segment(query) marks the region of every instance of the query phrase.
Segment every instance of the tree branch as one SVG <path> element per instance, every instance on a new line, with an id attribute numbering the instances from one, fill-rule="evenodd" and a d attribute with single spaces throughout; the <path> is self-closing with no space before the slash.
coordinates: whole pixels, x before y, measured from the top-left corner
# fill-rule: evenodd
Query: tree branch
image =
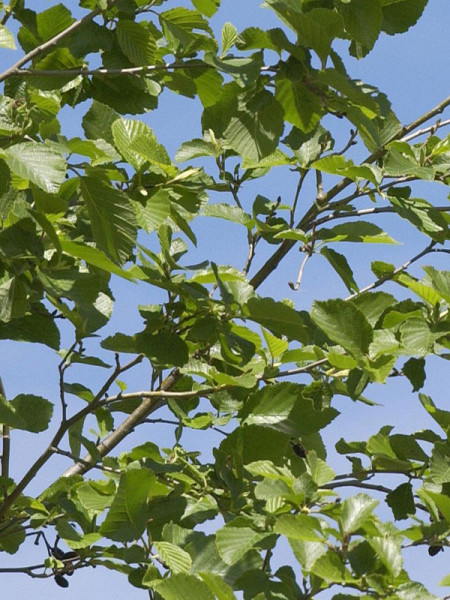
<path id="1" fill-rule="evenodd" d="M 98 452 L 103 458 L 115 447 L 140 423 L 159 408 L 165 404 L 166 400 L 164 397 L 155 397 L 155 392 L 151 392 L 150 396 L 144 399 L 142 403 L 102 442 L 97 447 Z M 67 477 L 76 474 L 83 474 L 90 470 L 96 462 L 89 452 L 83 459 L 70 467 L 62 475 Z M 172 388 L 181 376 L 180 370 L 174 369 L 162 383 L 158 392 L 167 392 Z"/>
<path id="2" fill-rule="evenodd" d="M 140 75 L 160 71 L 166 71 L 184 69 L 188 70 L 195 69 L 215 69 L 215 66 L 201 61 L 188 63 L 171 62 L 154 65 L 148 65 L 132 67 L 116 68 L 99 68 L 91 69 L 83 67 L 72 69 L 63 69 L 59 70 L 51 69 L 18 69 L 14 72 L 8 74 L 5 78 L 10 76 L 43 77 L 65 76 L 74 78 L 78 76 L 96 76 L 103 77 L 107 76 Z M 275 66 L 262 66 L 260 72 L 276 72 L 277 70 Z"/>
<path id="3" fill-rule="evenodd" d="M 446 107 L 450 105 L 450 96 L 444 100 L 410 124 L 405 126 L 388 140 L 384 146 L 378 149 L 366 158 L 361 164 L 370 164 L 382 157 L 387 144 L 395 140 L 400 139 L 418 127 L 425 122 L 438 114 L 443 112 Z M 319 213 L 323 212 L 329 208 L 329 201 L 333 199 L 347 187 L 354 182 L 347 178 L 342 178 L 336 185 L 323 195 L 321 205 L 313 204 L 298 223 L 297 228 L 307 231 L 310 229 L 312 223 Z M 291 240 L 285 240 L 253 277 L 249 282 L 256 290 L 278 266 L 281 261 L 295 245 L 297 241 Z"/>
<path id="4" fill-rule="evenodd" d="M 104 10 L 100 8 L 97 8 L 78 20 L 46 42 L 38 46 L 29 52 L 7 70 L 0 74 L 0 82 L 1 82 L 13 75 L 20 73 L 20 68 L 27 63 L 47 50 L 56 46 L 59 42 L 84 25 L 92 20 Z M 107 7 L 110 8 L 118 0 L 107 0 Z"/>
<path id="5" fill-rule="evenodd" d="M 0 519 L 3 517 L 15 501 L 34 478 L 38 472 L 46 463 L 53 454 L 69 428 L 97 408 L 100 401 L 119 374 L 124 372 L 142 361 L 143 357 L 139 356 L 123 367 L 117 362 L 116 367 L 111 375 L 91 402 L 87 406 L 65 421 L 61 423 L 47 448 L 44 451 L 35 461 L 12 491 L 4 500 L 0 506 Z"/>

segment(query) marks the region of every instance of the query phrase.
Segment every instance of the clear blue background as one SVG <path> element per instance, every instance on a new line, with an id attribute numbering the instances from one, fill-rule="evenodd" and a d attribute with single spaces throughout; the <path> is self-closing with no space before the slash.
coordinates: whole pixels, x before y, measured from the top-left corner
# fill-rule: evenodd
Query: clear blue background
<path id="1" fill-rule="evenodd" d="M 423 17 L 407 34 L 391 37 L 382 35 L 371 54 L 360 62 L 348 56 L 346 63 L 350 74 L 378 87 L 388 95 L 400 120 L 407 124 L 448 96 L 450 43 L 448 0 L 430 0 Z M 324 433 L 330 449 L 329 462 L 340 472 L 347 472 L 346 460 L 331 451 L 335 443 L 342 435 L 347 439 L 366 439 L 385 424 L 395 425 L 397 432 L 408 433 L 422 428 L 433 427 L 433 423 L 421 407 L 408 382 L 398 377 L 384 386 L 372 386 L 368 395 L 382 405 L 372 408 L 337 398 L 336 407 L 343 412 Z M 99 568 L 79 571 L 71 578 L 69 590 L 59 589 L 52 580 L 31 580 L 24 575 L 0 574 L 0 587 L 3 598 L 28 597 L 72 600 L 83 598 L 132 600 L 147 597 L 147 592 L 129 586 L 125 576 Z M 57 368 L 58 359 L 55 354 L 42 346 L 1 342 L 0 372 L 9 398 L 25 392 L 41 395 L 54 401 L 58 412 Z M 315 257 L 308 263 L 300 291 L 293 293 L 286 283 L 296 278 L 301 257 L 295 249 L 259 291 L 263 295 L 292 298 L 298 308 L 308 308 L 314 299 L 348 295 L 343 285 L 321 257 Z M 403 244 L 398 246 L 340 246 L 348 255 L 359 286 L 363 287 L 374 280 L 369 267 L 374 258 L 400 265 L 428 243 L 427 239 L 414 233 L 406 223 L 393 222 L 388 215 L 375 221 Z M 153 129 L 172 157 L 182 142 L 200 135 L 200 103 L 165 91 L 158 110 L 141 117 Z M 198 249 L 187 255 L 190 263 L 207 258 L 220 263 L 243 267 L 246 254 L 245 234 L 239 227 L 212 219 L 201 219 L 193 225 L 199 240 Z M 145 285 L 137 286 L 120 281 L 113 286 L 117 301 L 113 318 L 105 331 L 135 332 L 142 326 L 136 305 L 159 302 L 156 292 Z M 279 23 L 272 11 L 260 8 L 257 0 L 222 0 L 223 6 L 212 21 L 218 35 L 225 21 L 230 21 L 240 30 L 248 26 L 277 27 Z M 426 584 L 433 593 L 444 597 L 446 588 L 438 588 L 437 583 L 448 571 L 449 550 L 433 558 L 429 557 L 425 547 L 405 551 L 405 566 L 412 577 Z M 287 170 L 274 171 L 268 179 L 249 185 L 242 197 L 244 207 L 250 207 L 257 192 L 274 199 L 280 194 L 286 203 L 292 198 L 296 183 Z M 18 480 L 49 441 L 44 436 L 13 432 L 13 476 Z M 429 361 L 425 391 L 443 408 L 448 407 L 449 370 L 446 362 L 433 359 Z M 46 554 L 43 546 L 35 547 L 30 541 L 18 554 L 11 557 L 2 554 L 2 567 L 41 563 Z M 173 444 L 172 428 L 161 425 L 145 425 L 138 428 L 132 444 L 150 439 L 164 446 Z M 42 471 L 27 491 L 38 494 L 68 466 L 67 460 L 56 456 Z M 62 113 L 63 131 L 67 136 L 82 135 L 81 118 L 89 106 L 85 105 L 75 109 L 65 108 Z M 211 455 L 211 447 L 220 441 L 209 432 L 194 431 L 182 439 L 189 447 L 201 449 L 206 459 Z M 414 193 L 438 204 L 445 204 L 448 190 L 436 184 L 420 184 Z M 130 390 L 148 389 L 149 366 L 141 365 L 126 378 Z M 78 380 L 97 390 L 103 380 L 103 374 L 85 366 L 79 373 Z M 326 123 L 340 140 L 345 140 L 351 126 L 336 119 Z M 0 56 L 0 68 L 5 70 L 22 53 L 2 49 Z M 38 11 L 57 3 L 40 0 L 26 4 Z M 280 563 L 292 560 L 287 545 L 282 545 Z M 306 185 L 303 197 L 307 206 L 312 199 L 314 190 Z M 253 271 L 264 262 L 267 252 L 258 251 Z M 443 257 L 433 257 L 433 263 L 441 268 L 449 268 Z M 424 260 L 410 271 L 421 277 L 421 265 L 431 262 Z M 379 513 L 382 518 L 390 519 L 390 512 L 381 505 Z M 336 589 L 319 595 L 325 600 L 337 593 Z M 364 158 L 366 152 L 357 148 L 354 157 Z M 335 47 L 344 53 L 346 45 L 342 42 Z M 223 195 L 212 201 L 232 201 Z M 164 9 L 181 3 L 174 1 L 164 5 Z M 128 448 L 131 442 L 125 442 L 118 450 Z M 213 165 L 206 162 L 206 167 L 213 174 Z M 65 345 L 72 341 L 66 331 Z M 69 381 L 78 379 L 69 372 Z M 399 291 L 389 285 L 386 290 Z"/>

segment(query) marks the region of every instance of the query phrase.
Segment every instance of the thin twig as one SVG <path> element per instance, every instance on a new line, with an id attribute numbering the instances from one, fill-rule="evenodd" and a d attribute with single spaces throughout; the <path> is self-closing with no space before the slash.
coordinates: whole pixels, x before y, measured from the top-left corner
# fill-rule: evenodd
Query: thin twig
<path id="1" fill-rule="evenodd" d="M 310 170 L 306 169 L 301 169 L 298 183 L 295 194 L 294 199 L 290 213 L 290 221 L 289 225 L 291 229 L 294 225 L 295 219 L 295 214 L 298 202 L 303 185 L 305 179 Z"/>
<path id="2" fill-rule="evenodd" d="M 0 82 L 13 75 L 20 73 L 20 68 L 47 50 L 55 46 L 62 40 L 84 25 L 92 20 L 104 10 L 100 8 L 96 8 L 82 18 L 74 22 L 68 27 L 53 37 L 49 40 L 38 46 L 29 52 L 18 61 L 2 73 L 0 75 Z M 107 7 L 110 8 L 118 0 L 108 0 Z"/>
<path id="3" fill-rule="evenodd" d="M 65 386 L 64 377 L 66 369 L 69 367 L 70 362 L 68 362 L 71 356 L 79 342 L 76 340 L 69 349 L 66 353 L 61 361 L 58 366 L 59 378 L 59 384 L 60 400 L 62 412 L 62 422 L 66 422 L 67 418 L 67 404 L 65 400 Z"/>
<path id="4" fill-rule="evenodd" d="M 362 209 L 353 211 L 343 212 L 334 212 L 329 215 L 315 221 L 313 225 L 318 226 L 333 220 L 339 219 L 343 219 L 349 217 L 357 217 L 375 214 L 386 213 L 392 213 L 397 212 L 395 208 L 391 206 L 385 207 L 379 207 Z M 432 206 L 433 210 L 440 212 L 450 212 L 450 206 L 442 206 L 436 207 Z"/>
<path id="5" fill-rule="evenodd" d="M 305 267 L 308 261 L 314 253 L 315 239 L 315 226 L 313 226 L 311 238 L 309 242 L 303 246 L 303 250 L 306 254 L 301 264 L 295 285 L 293 282 L 288 282 L 289 287 L 296 292 L 300 287 Z"/>
<path id="6" fill-rule="evenodd" d="M 75 455 L 67 451 L 65 451 L 57 447 L 52 447 L 51 449 L 54 453 L 71 459 L 74 461 L 84 463 L 84 461 Z M 86 466 L 106 472 L 120 475 L 122 471 L 98 464 L 93 464 L 85 462 Z"/>
<path id="7" fill-rule="evenodd" d="M 167 419 L 159 418 L 155 418 L 153 419 L 146 419 L 142 422 L 144 423 L 151 424 L 159 424 L 157 423 L 167 424 L 171 425 L 178 426 L 180 425 L 180 421 L 178 421 Z M 213 426 L 209 428 L 215 431 L 216 431 L 224 436 L 228 436 L 229 434 L 223 430 L 217 427 Z"/>
<path id="8" fill-rule="evenodd" d="M 362 482 L 357 479 L 346 481 L 334 481 L 324 485 L 320 488 L 327 489 L 334 489 L 342 487 L 356 487 L 364 489 L 368 489 L 381 492 L 387 494 L 392 492 L 392 489 L 382 485 L 373 484 Z"/>
<path id="9" fill-rule="evenodd" d="M 401 137 L 401 141 L 409 142 L 409 141 L 427 133 L 433 133 L 438 129 L 450 125 L 450 119 L 441 121 L 442 120 L 438 120 L 434 125 L 424 128 L 402 138 Z"/>
<path id="10" fill-rule="evenodd" d="M 2 448 L 1 467 L 1 471 L 2 477 L 7 478 L 9 477 L 9 473 L 10 453 L 11 449 L 10 430 L 9 426 L 3 423 L 2 428 Z M 5 389 L 2 381 L 0 377 L 0 395 L 6 399 Z"/>
<path id="11" fill-rule="evenodd" d="M 375 281 L 369 285 L 355 293 L 347 297 L 346 300 L 352 299 L 366 292 L 379 287 L 387 281 L 391 280 L 399 273 L 404 271 L 412 264 L 424 256 L 430 253 L 435 251 L 434 246 L 438 243 L 433 240 L 426 248 L 400 266 L 395 269 L 391 272 L 379 278 Z"/>
<path id="12" fill-rule="evenodd" d="M 127 393 L 120 393 L 114 396 L 110 396 L 97 404 L 97 407 L 109 405 L 119 401 L 139 398 L 154 399 L 171 399 L 169 398 L 180 399 L 193 398 L 210 394 L 228 389 L 230 385 L 222 385 L 220 386 L 200 389 L 196 390 L 181 392 L 176 392 L 166 391 L 163 389 L 152 391 L 146 390 Z"/>

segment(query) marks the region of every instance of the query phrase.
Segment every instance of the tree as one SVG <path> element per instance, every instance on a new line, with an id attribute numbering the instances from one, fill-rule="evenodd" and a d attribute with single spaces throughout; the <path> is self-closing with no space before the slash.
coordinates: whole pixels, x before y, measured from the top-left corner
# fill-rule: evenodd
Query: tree
<path id="1" fill-rule="evenodd" d="M 0 418 L 2 429 L 0 550 L 20 558 L 31 541 L 43 551 L 41 564 L 0 568 L 37 577 L 53 577 L 62 588 L 82 569 L 100 565 L 120 572 L 154 599 L 314 599 L 325 590 L 335 600 L 359 597 L 428 600 L 434 597 L 403 568 L 403 554 L 418 546 L 433 557 L 450 544 L 450 414 L 422 392 L 430 356 L 448 361 L 450 342 L 450 273 L 431 261 L 448 253 L 449 208 L 414 195 L 424 181 L 430 190 L 450 182 L 450 137 L 441 133 L 450 122 L 439 117 L 450 104 L 449 97 L 408 124 L 401 124 L 383 92 L 350 76 L 335 41 L 346 40 L 350 55 L 363 60 L 382 33 L 402 34 L 418 22 L 427 0 L 265 0 L 280 24 L 266 31 L 251 26 L 240 32 L 227 22 L 217 42 L 210 22 L 221 0 L 193 0 L 189 7 L 160 0 L 81 0 L 75 9 L 68 1 L 35 13 L 23 0 L 2 4 L 0 42 L 2 49 L 15 48 L 13 30 L 24 55 L 0 75 L 5 90 L 0 103 L 0 339 L 32 344 L 38 361 L 42 345 L 58 353 L 59 403 L 29 392 L 10 398 L 1 385 Z M 387 425 L 367 440 L 338 440 L 336 450 L 348 459 L 348 470 L 337 473 L 328 462 L 322 433 L 346 406 L 345 399 L 369 405 L 394 378 L 406 378 L 436 427 L 404 436 Z M 299 250 L 303 257 L 293 290 L 299 289 L 309 259 L 321 255 L 340 279 L 349 295 L 315 301 L 309 310 L 300 310 L 269 286 L 285 256 Z M 183 142 L 173 162 L 148 125 L 134 116 L 155 109 L 163 89 L 200 101 L 203 109 L 199 137 Z M 391 244 L 396 241 L 376 223 L 384 213 L 404 222 L 424 241 L 401 266 L 374 259 L 372 284 L 360 288 L 340 242 Z M 247 239 L 246 257 L 236 266 L 218 264 L 195 252 L 197 222 L 205 216 L 233 225 Z M 110 286 L 122 279 L 132 299 L 136 285 L 147 287 L 156 303 L 138 307 L 143 322 L 138 330 L 105 334 L 115 300 Z M 188 430 L 212 433 L 216 441 L 211 461 L 183 444 Z M 61 134 L 60 110 L 81 109 L 84 138 Z M 273 171 L 294 183 L 294 194 L 270 198 L 263 194 Z M 35 433 L 46 445 L 39 457 L 30 456 L 23 475 L 14 460 Z M 167 429 L 168 449 L 150 441 L 136 443 L 137 432 L 149 426 Z M 126 377 L 145 363 L 150 378 L 134 389 Z M 61 455 L 71 465 L 48 484 L 51 463 Z M 288 541 L 294 557 L 280 566 L 280 542 Z M 426 257 L 422 280 L 409 267 Z M 29 485 L 42 481 L 41 492 L 33 495 Z M 352 132 L 340 147 L 348 123 Z M 258 292 L 264 282 L 269 297 Z M 249 201 L 248 187 L 258 192 Z"/>

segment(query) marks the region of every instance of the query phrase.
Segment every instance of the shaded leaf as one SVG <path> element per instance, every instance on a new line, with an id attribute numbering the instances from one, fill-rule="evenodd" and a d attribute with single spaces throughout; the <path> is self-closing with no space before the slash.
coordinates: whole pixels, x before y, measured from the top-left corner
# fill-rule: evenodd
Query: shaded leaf
<path id="1" fill-rule="evenodd" d="M 53 405 L 47 400 L 41 397 L 30 394 L 20 394 L 10 401 L 8 401 L 2 396 L 0 396 L 0 422 L 14 428 L 37 433 L 44 431 L 48 428 L 53 412 Z"/>

